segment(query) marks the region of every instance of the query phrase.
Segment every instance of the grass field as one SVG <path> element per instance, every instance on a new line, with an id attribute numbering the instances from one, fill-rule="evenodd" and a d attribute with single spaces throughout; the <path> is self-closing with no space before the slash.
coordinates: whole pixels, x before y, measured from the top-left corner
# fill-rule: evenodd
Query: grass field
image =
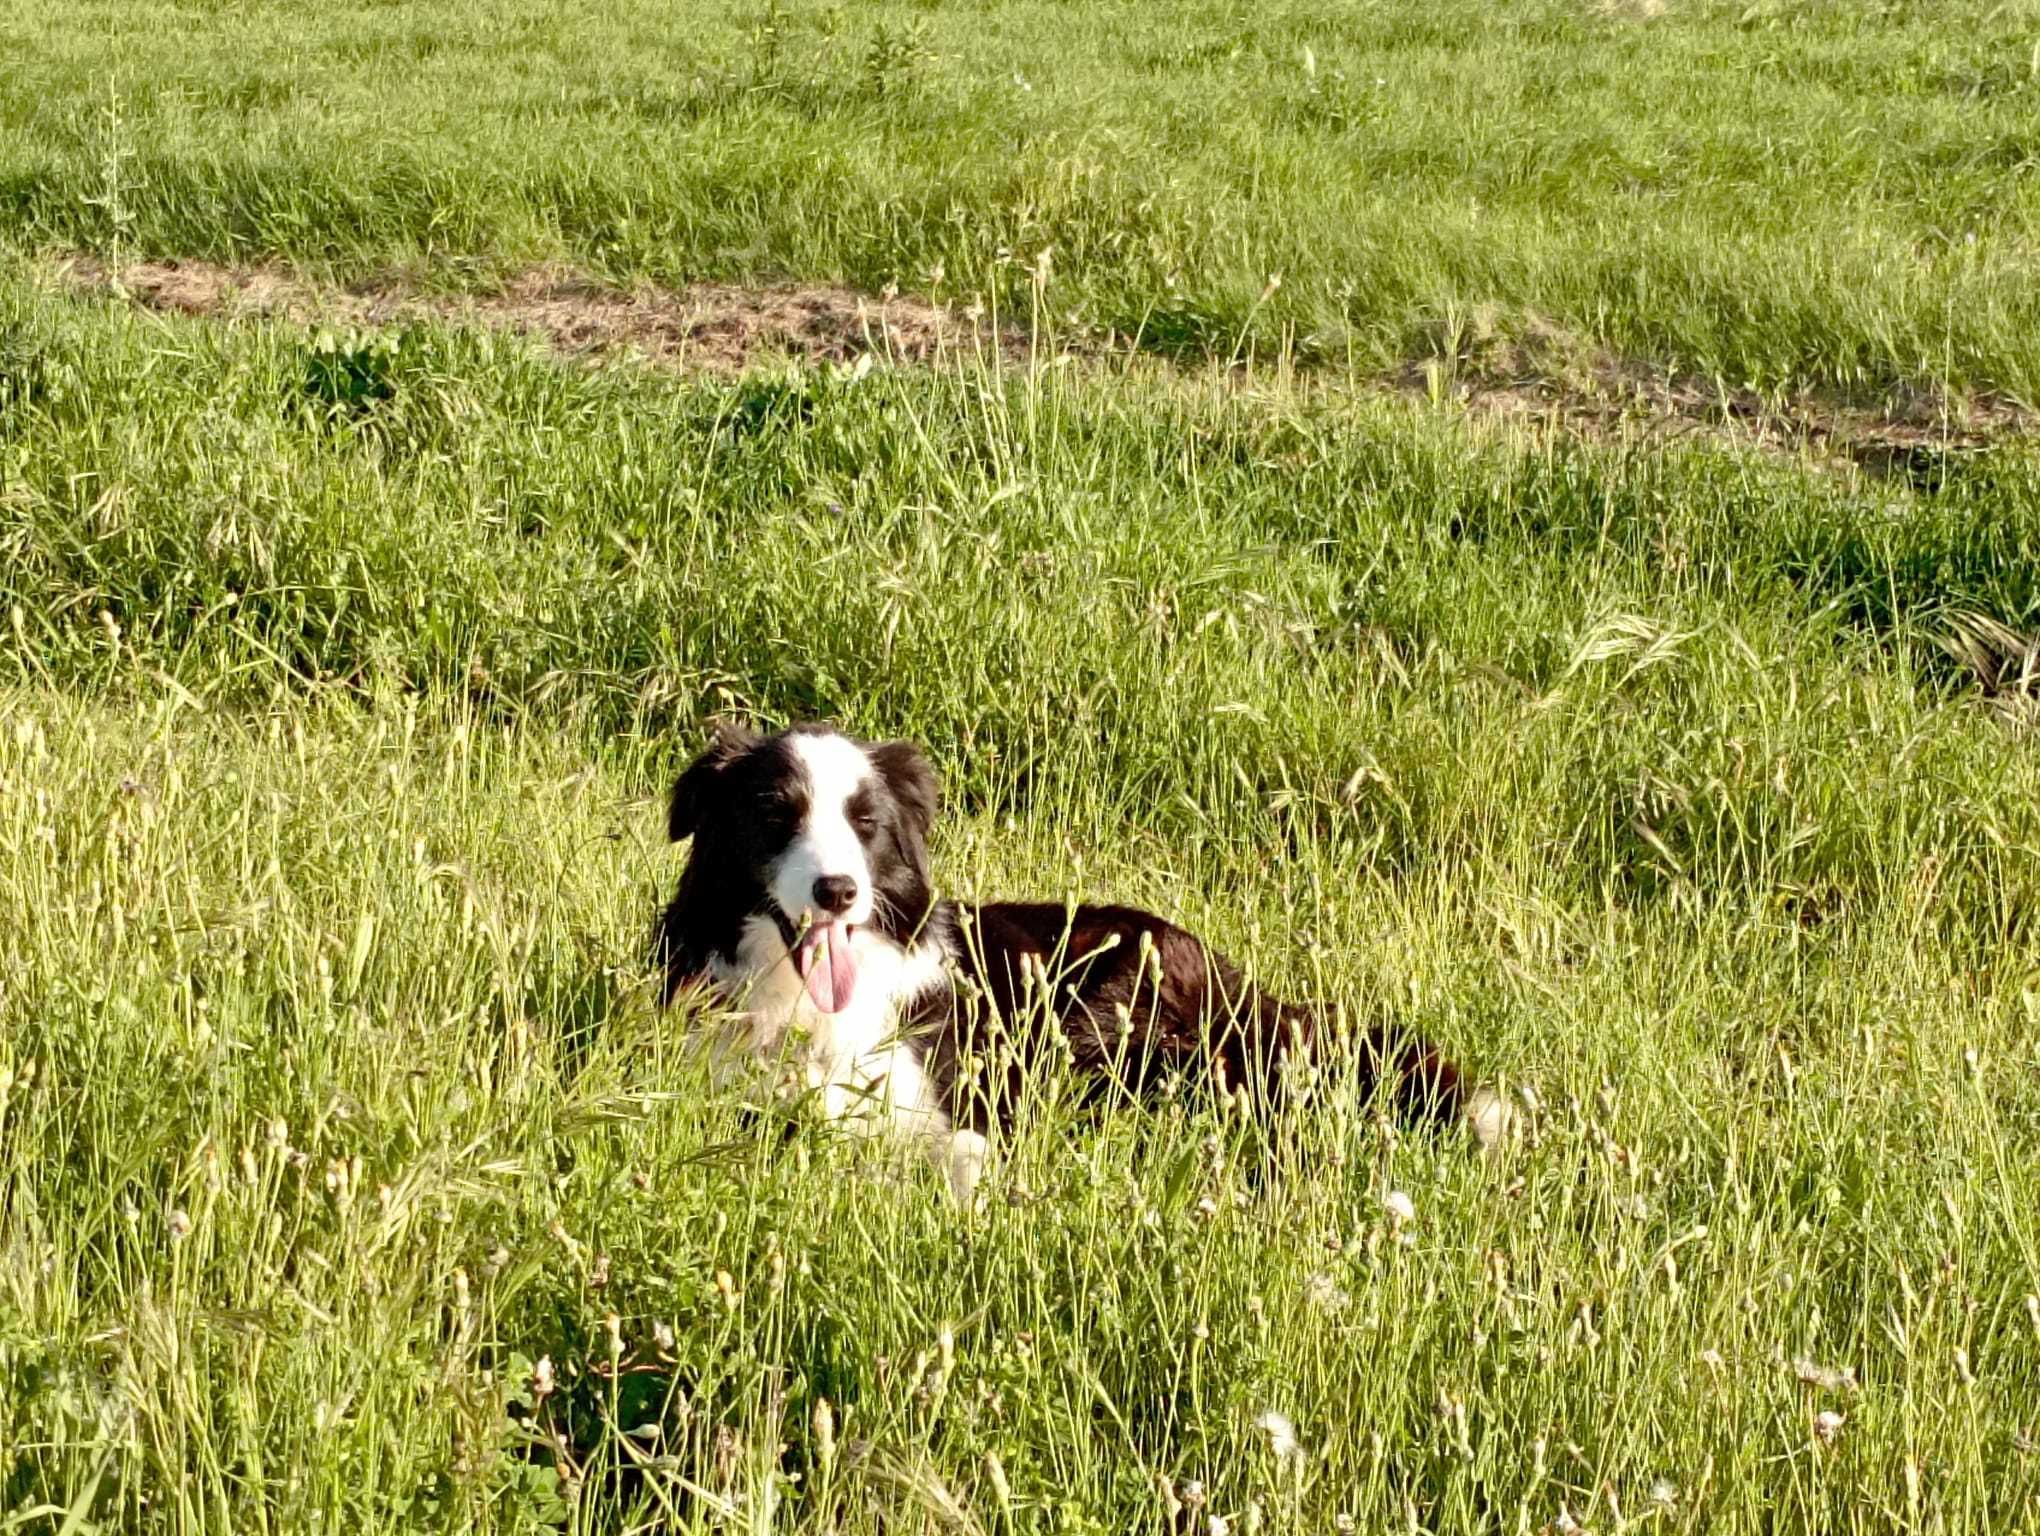
<path id="1" fill-rule="evenodd" d="M 19 0 L 1 110 L 0 214 L 19 239 L 177 257 L 287 257 L 350 277 L 398 270 L 431 285 L 483 284 L 533 261 L 565 260 L 613 278 L 803 276 L 1019 300 L 1041 248 L 1053 250 L 1060 318 L 1185 353 L 1282 346 L 1364 368 L 1558 335 L 1741 388 L 1824 388 L 1874 400 L 1928 390 L 2040 396 L 2040 196 L 2034 176 L 2040 61 L 2032 6 L 1983 0 L 1539 0 L 1253 6 L 1020 3 L 700 4 L 430 0 L 370 6 Z"/>
<path id="2" fill-rule="evenodd" d="M 2040 1527 L 2040 711 L 2040 452 L 2013 431 L 1876 476 L 1756 448 L 1730 435 L 1512 430 L 1373 387 L 1384 370 L 1554 335 L 1644 367 L 1870 403 L 2032 398 L 2036 20 L 2021 7 L 1737 4 L 1188 8 L 896 5 L 672 13 L 643 1 L 551 11 L 423 4 L 20 7 L 0 119 L 0 1530 L 1069 1532 L 2014 1530 Z M 1282 989 L 1419 1026 L 1538 1101 L 1530 1142 L 1491 1162 L 1327 1100 L 1272 1141 L 1201 1104 L 1084 1116 L 1049 1082 L 966 1218 L 930 1170 L 805 1122 L 759 1130 L 650 1007 L 642 952 L 655 897 L 677 874 L 658 799 L 712 715 L 818 716 L 927 743 L 950 792 L 936 859 L 947 892 L 1134 899 L 1206 931 Z M 547 261 L 615 279 L 941 284 L 1064 337 L 1138 332 L 1147 356 L 1001 365 L 964 347 L 923 368 L 762 366 L 736 378 L 562 359 L 492 330 L 424 322 L 372 333 L 156 313 L 49 283 L 50 260 L 79 249 L 471 290 Z M 1278 352 L 1292 369 L 1172 366 Z"/>

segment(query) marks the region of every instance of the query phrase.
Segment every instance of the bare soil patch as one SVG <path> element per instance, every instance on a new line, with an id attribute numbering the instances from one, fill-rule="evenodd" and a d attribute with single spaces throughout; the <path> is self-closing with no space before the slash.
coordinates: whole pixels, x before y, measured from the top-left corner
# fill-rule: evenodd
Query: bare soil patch
<path id="1" fill-rule="evenodd" d="M 269 267 L 236 268 L 201 262 L 142 261 L 114 268 L 94 258 L 73 256 L 59 266 L 64 281 L 86 291 L 117 292 L 148 308 L 199 315 L 276 317 L 307 324 L 324 322 L 371 326 L 424 317 L 488 324 L 531 336 L 569 357 L 629 351 L 660 365 L 690 371 L 733 373 L 762 360 L 788 357 L 811 363 L 848 362 L 866 354 L 911 364 L 930 361 L 943 351 L 993 345 L 1009 357 L 1025 350 L 1024 337 L 993 334 L 980 316 L 908 296 L 867 294 L 833 285 L 785 284 L 751 287 L 701 282 L 683 290 L 607 288 L 572 273 L 537 268 L 519 275 L 497 292 L 454 296 L 422 293 L 393 283 L 351 288 L 319 286 Z"/>
<path id="2" fill-rule="evenodd" d="M 974 349 L 1007 361 L 1025 361 L 1028 338 L 1011 328 L 995 334 L 979 311 L 889 292 L 876 296 L 838 285 L 700 283 L 681 289 L 608 287 L 569 271 L 533 268 L 491 293 L 446 296 L 387 282 L 350 288 L 316 284 L 276 268 L 148 260 L 114 268 L 94 257 L 72 256 L 58 263 L 59 279 L 77 291 L 120 294 L 151 309 L 214 316 L 269 316 L 297 322 L 376 326 L 422 317 L 486 324 L 528 335 L 566 357 L 626 352 L 675 370 L 730 374 L 769 359 L 848 363 L 864 356 L 914 365 Z M 2040 438 L 2040 412 L 2000 396 L 1980 393 L 1954 398 L 1923 390 L 1874 408 L 1805 395 L 1777 399 L 1621 358 L 1541 321 L 1504 328 L 1478 320 L 1468 332 L 1439 340 L 1437 352 L 1366 381 L 1385 392 L 1454 404 L 1479 417 L 1595 437 L 1665 440 L 1694 436 L 1745 443 L 1838 467 L 1930 485 L 1963 459 L 2010 440 Z"/>
<path id="3" fill-rule="evenodd" d="M 1389 382 L 1404 392 L 1457 403 L 1474 413 L 1593 435 L 1672 439 L 1697 435 L 1726 438 L 1877 475 L 1928 484 L 1944 476 L 1951 465 L 1997 445 L 2040 435 L 2040 413 L 2003 396 L 1980 392 L 1957 396 L 1919 389 L 1872 407 L 1806 393 L 1774 397 L 1625 359 L 1543 322 L 1532 322 L 1509 339 L 1491 333 L 1457 337 L 1435 357 L 1398 368 Z"/>

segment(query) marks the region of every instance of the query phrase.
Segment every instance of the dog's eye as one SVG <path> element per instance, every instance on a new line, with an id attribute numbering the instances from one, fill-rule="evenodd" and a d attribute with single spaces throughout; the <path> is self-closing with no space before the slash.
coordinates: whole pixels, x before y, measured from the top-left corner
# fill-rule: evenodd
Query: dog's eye
<path id="1" fill-rule="evenodd" d="M 879 823 L 876 815 L 868 812 L 859 812 L 851 815 L 849 819 L 852 829 L 861 837 L 869 837 L 878 830 Z"/>

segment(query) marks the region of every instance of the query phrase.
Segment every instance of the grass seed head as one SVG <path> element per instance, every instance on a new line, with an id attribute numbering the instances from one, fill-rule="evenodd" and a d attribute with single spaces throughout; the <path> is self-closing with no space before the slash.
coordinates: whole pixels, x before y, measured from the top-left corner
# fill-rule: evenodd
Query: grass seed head
<path id="1" fill-rule="evenodd" d="M 1794 1360 L 1791 1369 L 1796 1378 L 1803 1383 L 1821 1390 L 1854 1393 L 1860 1388 L 1854 1367 L 1836 1367 L 1824 1365 L 1802 1357 Z"/>
<path id="2" fill-rule="evenodd" d="M 1327 1314 L 1334 1314 L 1343 1311 L 1351 1299 L 1330 1274 L 1320 1271 L 1310 1274 L 1305 1283 L 1305 1298 L 1314 1309 Z"/>
<path id="3" fill-rule="evenodd" d="M 835 1432 L 836 1428 L 835 1416 L 831 1403 L 825 1398 L 817 1397 L 811 1416 L 817 1465 L 826 1473 L 834 1462 L 836 1450 Z"/>

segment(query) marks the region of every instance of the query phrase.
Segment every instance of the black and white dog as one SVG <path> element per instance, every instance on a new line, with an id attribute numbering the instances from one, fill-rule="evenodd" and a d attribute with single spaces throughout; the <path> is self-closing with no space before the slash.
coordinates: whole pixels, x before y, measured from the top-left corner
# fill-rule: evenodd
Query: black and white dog
<path id="1" fill-rule="evenodd" d="M 666 1001 L 699 986 L 728 1012 L 719 1047 L 788 1068 L 788 1086 L 819 1093 L 826 1115 L 923 1139 L 961 1200 L 969 1202 L 988 1153 L 987 1134 L 1010 1114 L 1028 1073 L 1056 1052 L 1097 1081 L 1138 1092 L 1174 1072 L 1268 1104 L 1280 1094 L 1287 1069 L 1334 1044 L 1315 1014 L 1259 993 L 1227 960 L 1166 920 L 1126 906 L 1001 903 L 967 906 L 935 898 L 927 848 L 940 797 L 929 763 L 911 743 L 866 744 L 814 723 L 765 738 L 729 728 L 676 781 L 669 806 L 670 837 L 694 840 L 676 894 L 657 922 L 653 947 Z M 1465 1119 L 1483 1147 L 1500 1140 L 1510 1113 L 1493 1091 L 1472 1087 L 1432 1045 L 1371 1032 L 1355 1043 L 1361 1067 L 1410 1119 Z"/>

